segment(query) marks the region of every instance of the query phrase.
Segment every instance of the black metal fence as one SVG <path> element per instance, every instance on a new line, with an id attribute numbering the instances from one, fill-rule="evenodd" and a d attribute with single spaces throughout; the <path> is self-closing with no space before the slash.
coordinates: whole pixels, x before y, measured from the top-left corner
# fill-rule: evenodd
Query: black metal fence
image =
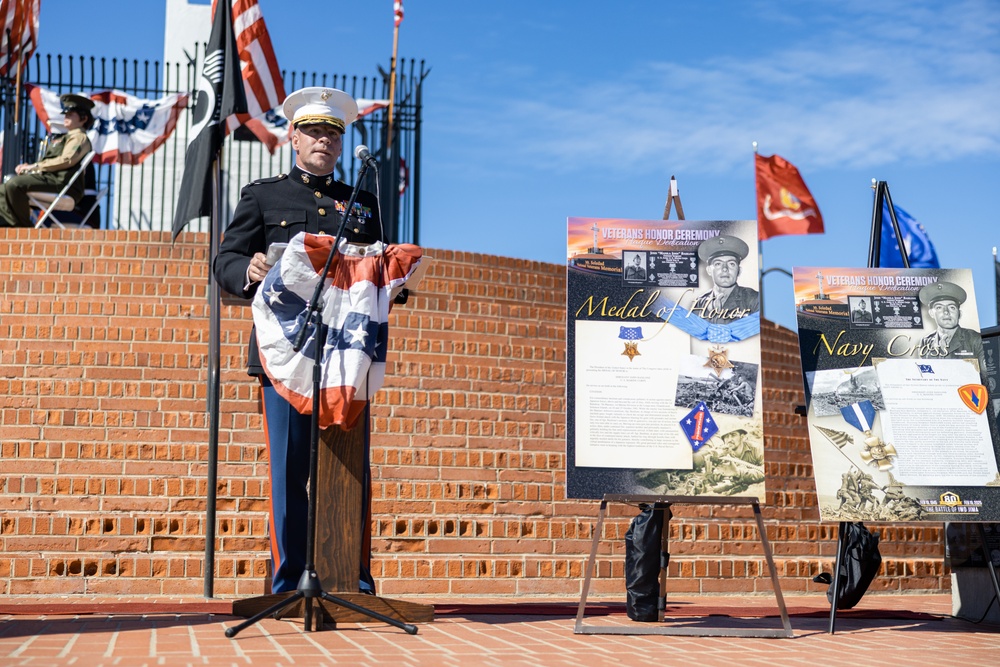
<path id="1" fill-rule="evenodd" d="M 35 112 L 24 83 L 33 84 L 60 94 L 112 89 L 145 99 L 155 99 L 170 94 L 194 91 L 199 64 L 195 61 L 185 64 L 88 57 L 38 54 L 22 69 L 20 95 L 14 77 L 0 77 L 0 110 L 3 132 L 3 173 L 8 176 L 19 163 L 37 160 L 47 130 Z M 428 73 L 423 62 L 401 60 L 397 66 L 391 142 L 388 138 L 388 110 L 384 109 L 365 116 L 348 128 L 337 176 L 351 185 L 361 166 L 351 149 L 358 144 L 366 144 L 379 161 L 379 182 L 364 183 L 365 188 L 379 193 L 383 217 L 391 241 L 419 243 L 419 228 L 422 85 Z M 100 228 L 170 231 L 191 125 L 193 99 L 167 142 L 139 165 L 95 165 L 96 186 L 109 188 L 107 198 L 101 202 Z M 255 179 L 288 171 L 295 159 L 287 142 L 272 154 L 253 134 L 243 128 L 228 136 L 223 148 L 223 197 L 231 212 L 243 185 Z M 389 74 L 381 71 L 376 78 L 300 71 L 282 72 L 287 92 L 306 86 L 328 86 L 343 89 L 357 99 L 385 100 L 389 97 Z M 188 230 L 208 231 L 207 219 L 189 223 Z"/>

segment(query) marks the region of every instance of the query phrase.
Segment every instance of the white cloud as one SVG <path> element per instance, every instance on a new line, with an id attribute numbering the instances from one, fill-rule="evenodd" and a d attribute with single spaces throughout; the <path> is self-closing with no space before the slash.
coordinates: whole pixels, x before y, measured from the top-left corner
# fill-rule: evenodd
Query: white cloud
<path id="1" fill-rule="evenodd" d="M 518 76 L 509 79 L 516 96 L 500 104 L 477 104 L 469 99 L 456 127 L 473 139 L 469 148 L 490 153 L 493 164 L 522 163 L 528 157 L 548 168 L 563 171 L 606 169 L 623 172 L 633 164 L 670 163 L 674 168 L 718 172 L 746 166 L 752 140 L 759 141 L 762 154 L 781 153 L 798 164 L 812 167 L 834 165 L 865 167 L 897 163 L 1000 157 L 1000 6 L 996 2 L 971 1 L 959 3 L 908 2 L 903 3 L 835 2 L 796 29 L 794 42 L 769 42 L 762 36 L 759 50 L 748 56 L 689 61 L 679 52 L 662 61 L 635 65 L 612 80 L 548 81 L 545 86 L 531 85 L 533 96 L 517 98 Z M 770 11 L 783 11 L 784 5 L 772 5 Z"/>

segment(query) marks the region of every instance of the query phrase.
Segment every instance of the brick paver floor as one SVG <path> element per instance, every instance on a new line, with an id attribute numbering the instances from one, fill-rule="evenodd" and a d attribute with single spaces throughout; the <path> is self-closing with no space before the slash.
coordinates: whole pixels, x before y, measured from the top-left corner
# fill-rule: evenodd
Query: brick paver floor
<path id="1" fill-rule="evenodd" d="M 390 665 L 397 667 L 543 666 L 667 665 L 680 664 L 707 667 L 862 665 L 866 667 L 943 666 L 975 667 L 1000 665 L 1000 625 L 976 624 L 950 617 L 951 597 L 939 596 L 868 596 L 859 611 L 840 614 L 835 635 L 827 633 L 827 619 L 817 612 L 824 608 L 825 597 L 787 597 L 795 638 L 781 639 L 615 635 L 574 635 L 573 604 L 563 600 L 567 612 L 547 615 L 524 613 L 464 613 L 449 601 L 451 611 L 420 627 L 415 637 L 381 624 L 342 624 L 338 630 L 305 633 L 300 622 L 267 619 L 229 640 L 223 630 L 241 620 L 225 613 L 210 613 L 214 606 L 225 611 L 227 602 L 196 599 L 123 604 L 122 599 L 0 599 L 0 664 L 4 667 L 79 667 L 200 666 L 349 666 Z M 721 625 L 781 627 L 777 618 L 754 619 L 725 617 L 727 610 L 775 611 L 773 598 L 670 598 L 672 606 L 681 605 L 687 618 L 670 621 L 707 629 Z M 632 624 L 622 613 L 586 617 L 587 625 Z M 513 600 L 505 600 L 503 608 L 510 611 Z"/>

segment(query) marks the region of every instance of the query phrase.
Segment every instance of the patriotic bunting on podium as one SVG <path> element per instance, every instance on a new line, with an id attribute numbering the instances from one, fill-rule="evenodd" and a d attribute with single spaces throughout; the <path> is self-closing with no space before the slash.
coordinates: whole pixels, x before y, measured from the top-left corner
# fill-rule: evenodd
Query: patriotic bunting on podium
<path id="1" fill-rule="evenodd" d="M 363 413 L 365 404 L 383 383 L 388 339 L 388 316 L 392 301 L 390 292 L 407 281 L 421 260 L 422 250 L 411 244 L 385 245 L 379 242 L 360 248 L 343 242 L 331 265 L 321 296 L 321 317 L 328 330 L 323 343 L 319 425 L 322 429 L 337 424 L 346 429 L 352 427 Z M 317 341 L 316 330 L 311 331 L 302 349 L 297 352 L 292 348 L 307 318 L 307 308 L 334 240 L 332 236 L 300 233 L 293 237 L 281 258 L 268 273 L 256 294 L 252 307 L 262 363 L 277 392 L 302 414 L 312 414 L 313 370 Z"/>

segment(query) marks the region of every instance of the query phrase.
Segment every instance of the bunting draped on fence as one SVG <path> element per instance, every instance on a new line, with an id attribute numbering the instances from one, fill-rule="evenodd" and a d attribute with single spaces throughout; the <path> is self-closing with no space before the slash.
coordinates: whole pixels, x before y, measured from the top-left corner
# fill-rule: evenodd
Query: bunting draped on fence
<path id="1" fill-rule="evenodd" d="M 0 75 L 7 76 L 11 73 L 13 64 L 29 59 L 37 47 L 39 23 L 40 0 L 3 0 L 0 4 Z"/>
<path id="2" fill-rule="evenodd" d="M 142 99 L 118 90 L 103 90 L 85 94 L 96 103 L 92 113 L 96 121 L 88 134 L 96 154 L 94 162 L 105 164 L 118 163 L 126 165 L 140 164 L 169 138 L 175 129 L 180 112 L 188 105 L 188 94 L 171 94 L 155 100 Z M 28 84 L 27 89 L 37 115 L 50 131 L 61 128 L 63 123 L 63 115 L 58 93 L 39 86 Z"/>

